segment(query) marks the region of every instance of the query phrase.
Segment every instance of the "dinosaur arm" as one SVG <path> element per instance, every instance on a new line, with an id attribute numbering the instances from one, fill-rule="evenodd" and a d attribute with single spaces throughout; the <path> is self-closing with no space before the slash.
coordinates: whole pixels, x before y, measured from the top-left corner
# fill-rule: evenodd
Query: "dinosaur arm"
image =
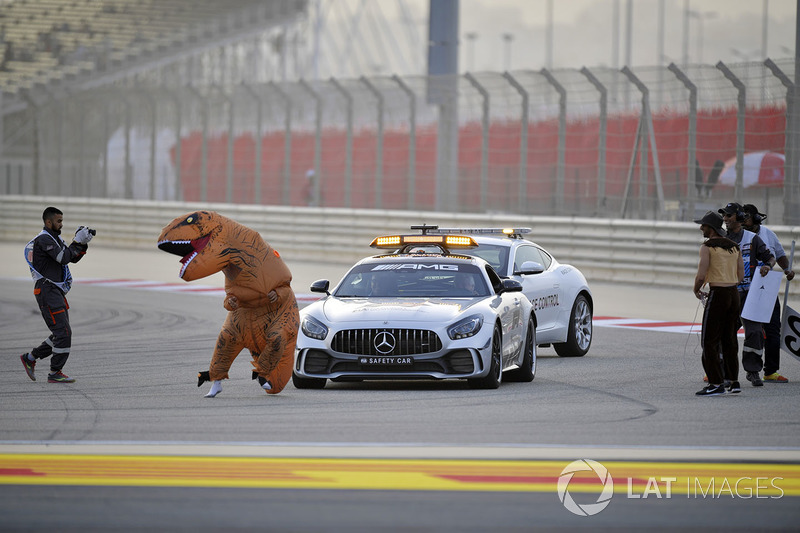
<path id="1" fill-rule="evenodd" d="M 290 286 L 283 286 L 277 287 L 265 293 L 252 288 L 234 285 L 226 288 L 226 296 L 224 305 L 227 310 L 231 311 L 239 307 L 252 308 L 267 306 L 285 298 L 291 291 Z"/>

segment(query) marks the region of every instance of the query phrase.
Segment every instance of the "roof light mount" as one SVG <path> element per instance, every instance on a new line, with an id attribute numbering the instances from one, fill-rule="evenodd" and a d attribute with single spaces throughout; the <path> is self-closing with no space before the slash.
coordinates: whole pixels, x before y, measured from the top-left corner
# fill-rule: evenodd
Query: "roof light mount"
<path id="1" fill-rule="evenodd" d="M 421 230 L 422 234 L 423 235 L 427 235 L 429 231 L 433 231 L 438 230 L 438 225 L 433 225 L 429 226 L 424 223 L 421 225 L 414 225 L 410 226 L 411 231 L 412 230 Z"/>
<path id="2" fill-rule="evenodd" d="M 504 235 L 510 238 L 516 238 L 521 239 L 523 234 L 531 233 L 533 229 L 524 227 L 516 228 L 511 227 L 503 228 L 441 228 L 433 226 L 429 226 L 428 232 L 434 234 L 447 234 L 470 235 Z"/>

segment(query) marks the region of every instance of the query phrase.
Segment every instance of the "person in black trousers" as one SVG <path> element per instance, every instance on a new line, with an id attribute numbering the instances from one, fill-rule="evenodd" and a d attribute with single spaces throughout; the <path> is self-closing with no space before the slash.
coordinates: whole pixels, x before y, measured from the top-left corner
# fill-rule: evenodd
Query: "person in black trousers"
<path id="1" fill-rule="evenodd" d="M 63 224 L 63 212 L 54 207 L 47 207 L 42 214 L 44 228 L 25 248 L 25 256 L 35 283 L 34 294 L 44 320 L 51 333 L 40 345 L 29 352 L 21 355 L 20 359 L 29 378 L 35 382 L 35 367 L 37 360 L 51 357 L 48 383 L 71 383 L 76 381 L 62 372 L 70 353 L 72 332 L 70 327 L 66 295 L 71 286 L 72 278 L 68 267 L 68 263 L 75 263 L 82 259 L 94 234 L 94 230 L 81 226 L 76 233 L 71 245 L 67 245 L 60 235 Z"/>
<path id="2" fill-rule="evenodd" d="M 706 239 L 700 249 L 700 259 L 694 283 L 693 292 L 698 299 L 706 301 L 702 323 L 702 362 L 709 384 L 695 394 L 699 396 L 712 396 L 726 393 L 724 379 L 730 380 L 728 392 L 739 393 L 741 389 L 738 379 L 738 344 L 737 335 L 740 307 L 737 286 L 744 277 L 744 268 L 741 251 L 736 243 L 725 237 L 725 232 L 722 228 L 722 217 L 709 210 L 702 219 L 696 221 Z M 701 291 L 705 283 L 710 287 L 708 292 Z"/>
<path id="3" fill-rule="evenodd" d="M 777 262 L 767 246 L 758 235 L 743 228 L 742 224 L 745 219 L 745 214 L 740 204 L 733 202 L 718 210 L 723 217 L 727 230 L 726 237 L 737 243 L 741 250 L 744 262 L 744 280 L 738 285 L 740 305 L 743 309 L 747 297 L 752 279 L 758 269 L 762 277 L 767 275 Z M 760 375 L 763 365 L 764 336 L 763 323 L 750 320 L 741 317 L 741 321 L 745 335 L 742 351 L 742 365 L 746 373 L 746 378 L 755 387 L 764 386 Z"/>

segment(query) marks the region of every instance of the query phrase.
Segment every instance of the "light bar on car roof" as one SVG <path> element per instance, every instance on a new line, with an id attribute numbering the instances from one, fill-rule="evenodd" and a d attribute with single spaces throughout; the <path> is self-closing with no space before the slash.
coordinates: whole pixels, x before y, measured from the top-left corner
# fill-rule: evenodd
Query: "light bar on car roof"
<path id="1" fill-rule="evenodd" d="M 416 235 L 393 235 L 377 237 L 371 242 L 370 246 L 374 248 L 386 248 L 397 249 L 403 246 L 418 244 L 420 245 L 431 244 L 443 246 L 449 248 L 471 248 L 479 246 L 472 237 L 459 235 L 446 235 L 442 234 L 432 235 Z"/>
<path id="2" fill-rule="evenodd" d="M 530 228 L 436 228 L 438 229 L 428 231 L 428 233 L 439 234 L 493 234 L 516 235 L 531 233 L 532 229 Z"/>

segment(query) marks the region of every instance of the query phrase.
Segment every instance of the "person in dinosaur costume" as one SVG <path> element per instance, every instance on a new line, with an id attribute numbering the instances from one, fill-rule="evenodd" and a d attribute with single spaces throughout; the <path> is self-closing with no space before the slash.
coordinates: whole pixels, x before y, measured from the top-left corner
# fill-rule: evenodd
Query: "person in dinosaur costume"
<path id="1" fill-rule="evenodd" d="M 180 277 L 188 282 L 222 271 L 225 276 L 225 293 L 224 308 L 229 312 L 218 337 L 209 369 L 198 374 L 198 388 L 206 381 L 212 381 L 212 386 L 206 397 L 215 397 L 222 389 L 221 380 L 228 377 L 228 372 L 235 358 L 245 347 L 251 351 L 254 377 L 269 395 L 279 393 L 291 378 L 293 358 L 299 324 L 298 306 L 290 285 L 291 273 L 277 252 L 254 230 L 212 211 L 199 211 L 176 218 L 163 229 L 158 241 L 158 249 L 181 256 Z"/>

